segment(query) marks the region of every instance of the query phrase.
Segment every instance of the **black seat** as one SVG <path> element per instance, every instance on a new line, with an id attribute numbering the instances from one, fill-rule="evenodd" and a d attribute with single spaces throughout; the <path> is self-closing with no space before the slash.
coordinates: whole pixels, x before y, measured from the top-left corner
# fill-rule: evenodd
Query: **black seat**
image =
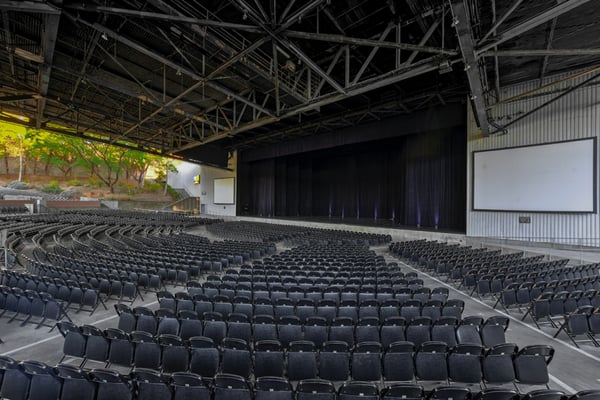
<path id="1" fill-rule="evenodd" d="M 319 375 L 321 379 L 333 381 L 344 381 L 348 379 L 349 373 L 349 362 L 350 356 L 348 350 L 349 345 L 345 342 L 339 341 L 329 341 L 324 343 L 320 352 Z"/>
<path id="2" fill-rule="evenodd" d="M 284 355 L 282 345 L 279 341 L 269 340 L 265 340 L 256 342 L 254 348 L 254 373 L 255 377 L 262 377 L 266 376 L 279 377 L 284 377 Z"/>
<path id="3" fill-rule="evenodd" d="M 482 375 L 481 362 L 483 353 L 483 349 L 481 346 L 468 344 L 459 344 L 455 347 L 454 347 L 448 356 L 448 365 L 449 379 L 455 382 L 474 384 L 480 383 L 482 379 Z"/>
<path id="4" fill-rule="evenodd" d="M 317 355 L 314 344 L 309 341 L 295 341 L 290 343 L 289 350 L 287 353 L 287 375 L 290 381 L 297 381 L 309 379 L 315 379 L 317 376 Z"/>
<path id="5" fill-rule="evenodd" d="M 336 400 L 336 396 L 335 387 L 331 381 L 319 379 L 307 379 L 299 382 L 296 388 L 296 392 L 297 400 Z"/>
<path id="6" fill-rule="evenodd" d="M 59 364 L 56 368 L 57 375 L 62 379 L 62 390 L 60 400 L 94 400 L 96 395 L 96 385 L 89 377 L 87 373 L 76 367 L 69 365 Z"/>
<path id="7" fill-rule="evenodd" d="M 328 337 L 328 333 L 327 320 L 323 317 L 317 316 L 307 318 L 307 319 L 304 325 L 304 338 L 305 340 L 313 342 L 316 348 L 320 349 L 325 342 L 327 341 Z"/>
<path id="8" fill-rule="evenodd" d="M 130 335 L 132 341 L 135 345 L 134 358 L 133 365 L 137 368 L 159 369 L 160 363 L 161 349 L 159 344 L 155 340 L 154 336 L 147 332 L 139 331 L 133 331 Z"/>
<path id="9" fill-rule="evenodd" d="M 61 321 L 57 323 L 58 330 L 64 338 L 63 349 L 62 347 L 63 356 L 59 362 L 60 363 L 68 356 L 80 358 L 84 358 L 85 353 L 87 337 L 83 335 L 79 327 L 71 322 Z"/>
<path id="10" fill-rule="evenodd" d="M 502 343 L 506 343 L 505 333 L 509 325 L 509 318 L 502 316 L 493 316 L 488 318 L 481 328 L 480 332 L 483 345 L 488 348 L 490 348 L 494 346 Z"/>
<path id="11" fill-rule="evenodd" d="M 132 371 L 131 376 L 137 393 L 136 400 L 154 400 L 167 399 L 171 398 L 171 392 L 168 379 L 160 374 L 158 371 L 140 368 L 137 368 Z"/>
<path id="12" fill-rule="evenodd" d="M 203 380 L 201 376 L 190 372 L 176 372 L 171 375 L 171 379 L 173 390 L 173 400 L 211 400 L 211 392 L 209 388 Z"/>
<path id="13" fill-rule="evenodd" d="M 350 381 L 343 384 L 340 388 L 338 392 L 338 400 L 379 400 L 379 393 L 377 385 L 363 382 Z"/>
<path id="14" fill-rule="evenodd" d="M 91 379 L 97 384 L 97 389 L 96 400 L 133 400 L 133 388 L 128 380 L 117 372 L 112 370 L 100 369 L 95 369 L 90 372 Z"/>
<path id="15" fill-rule="evenodd" d="M 272 376 L 263 376 L 257 378 L 255 384 L 255 400 L 291 400 L 294 398 L 292 387 L 288 381 L 282 377 Z"/>
<path id="16" fill-rule="evenodd" d="M 109 328 L 105 330 L 105 335 L 110 344 L 107 363 L 106 366 L 108 368 L 112 364 L 127 366 L 131 366 L 134 352 L 134 345 L 131 341 L 129 334 L 119 329 L 113 328 Z"/>
<path id="17" fill-rule="evenodd" d="M 167 334 L 163 334 L 158 337 L 158 343 L 161 348 L 161 360 L 162 371 L 165 373 L 179 372 L 188 370 L 189 360 L 189 352 L 182 339 L 178 336 Z"/>
<path id="18" fill-rule="evenodd" d="M 385 350 L 391 345 L 389 344 L 399 341 L 406 341 L 405 329 L 406 325 L 406 320 L 402 317 L 390 317 L 386 318 L 380 328 L 380 340 L 382 345 Z"/>
<path id="19" fill-rule="evenodd" d="M 212 377 L 217 373 L 220 362 L 220 354 L 212 339 L 205 337 L 196 336 L 189 339 L 190 355 L 189 371 L 193 373 L 208 378 Z"/>
<path id="20" fill-rule="evenodd" d="M 423 387 L 419 385 L 409 384 L 402 384 L 396 383 L 388 386 L 383 389 L 381 395 L 381 400 L 421 400 L 425 398 L 425 393 Z"/>
<path id="21" fill-rule="evenodd" d="M 252 364 L 250 350 L 248 344 L 244 341 L 240 339 L 230 338 L 225 338 L 222 343 L 223 351 L 222 350 L 221 372 L 228 374 L 232 374 L 240 376 L 244 378 L 248 378 L 252 371 Z"/>
<path id="22" fill-rule="evenodd" d="M 474 396 L 473 395 L 473 400 L 518 400 L 521 398 L 520 394 L 516 391 L 512 389 L 504 388 L 488 388 L 481 391 Z"/>
<path id="23" fill-rule="evenodd" d="M 2 385 L 0 388 L 0 398 L 19 400 L 27 400 L 29 389 L 30 380 L 28 375 L 23 370 L 17 362 L 11 358 L 6 356 L 0 356 L 0 372 L 2 375 Z"/>
<path id="24" fill-rule="evenodd" d="M 40 362 L 34 361 L 23 361 L 20 366 L 24 373 L 29 376 L 29 392 L 28 399 L 33 400 L 53 400 L 58 399 L 61 391 L 62 385 L 60 380 L 57 376 L 52 368 Z M 18 382 L 6 382 L 9 386 L 16 383 L 18 386 L 21 382 L 24 384 L 25 380 L 18 380 Z M 8 379 L 12 378 L 9 374 Z"/>
<path id="25" fill-rule="evenodd" d="M 422 344 L 415 355 L 415 370 L 417 379 L 432 381 L 446 381 L 448 378 L 448 372 L 446 359 L 447 355 L 447 345 L 442 342 L 436 342 L 430 341 Z"/>
<path id="26" fill-rule="evenodd" d="M 569 400 L 600 400 L 600 390 L 596 389 L 594 390 L 586 390 L 580 391 L 572 395 Z"/>
<path id="27" fill-rule="evenodd" d="M 509 383 L 515 381 L 515 375 L 513 363 L 513 359 L 517 351 L 517 345 L 510 343 L 497 345 L 487 350 L 482 361 L 483 377 L 486 383 L 498 384 Z"/>
<path id="28" fill-rule="evenodd" d="M 80 328 L 82 333 L 86 338 L 86 346 L 84 359 L 80 367 L 83 367 L 89 360 L 101 362 L 105 364 L 107 361 L 110 342 L 109 341 L 100 329 L 91 325 L 84 325 Z"/>
<path id="29" fill-rule="evenodd" d="M 527 346 L 521 349 L 514 358 L 513 362 L 515 371 L 515 376 L 518 383 L 533 385 L 545 385 L 548 387 L 549 378 L 547 366 L 551 361 L 554 354 L 554 350 L 551 346 L 543 345 Z"/>
<path id="30" fill-rule="evenodd" d="M 359 342 L 356 346 L 352 354 L 351 365 L 352 379 L 360 381 L 378 381 L 381 379 L 382 373 L 381 346 L 379 342 Z"/>
<path id="31" fill-rule="evenodd" d="M 384 377 L 386 381 L 412 381 L 415 375 L 414 364 L 414 344 L 411 342 L 393 342 L 388 348 L 384 355 L 383 361 Z"/>
<path id="32" fill-rule="evenodd" d="M 279 318 L 278 329 L 278 336 L 279 340 L 284 347 L 284 348 L 288 348 L 290 342 L 300 340 L 302 340 L 302 326 L 300 320 L 297 316 L 291 315 L 286 315 Z"/>
<path id="33" fill-rule="evenodd" d="M 241 376 L 224 373 L 220 373 L 215 376 L 214 383 L 214 398 L 221 400 L 252 400 L 252 392 L 245 379 Z"/>
<path id="34" fill-rule="evenodd" d="M 441 386 L 433 389 L 428 396 L 428 400 L 471 400 L 471 392 L 468 387 L 450 386 Z"/>
<path id="35" fill-rule="evenodd" d="M 523 400 L 562 400 L 566 397 L 564 393 L 560 391 L 556 390 L 546 389 L 539 389 L 541 390 L 536 390 L 528 392 L 524 397 L 523 395 Z"/>

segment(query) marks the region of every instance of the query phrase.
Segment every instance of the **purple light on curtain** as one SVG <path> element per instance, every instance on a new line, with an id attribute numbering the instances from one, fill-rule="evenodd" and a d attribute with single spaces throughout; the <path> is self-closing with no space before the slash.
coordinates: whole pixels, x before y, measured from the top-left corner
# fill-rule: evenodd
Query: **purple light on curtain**
<path id="1" fill-rule="evenodd" d="M 417 203 L 417 225 L 420 226 L 421 226 L 421 208 L 419 203 Z"/>
<path id="2" fill-rule="evenodd" d="M 392 209 L 392 215 L 391 213 L 392 221 L 395 221 L 396 217 L 395 209 Z"/>
<path id="3" fill-rule="evenodd" d="M 341 214 L 341 218 L 344 219 L 345 215 L 345 208 L 346 207 L 342 206 Z"/>
<path id="4" fill-rule="evenodd" d="M 332 216 L 332 204 L 331 200 L 330 200 L 328 208 L 328 215 L 330 219 Z"/>
<path id="5" fill-rule="evenodd" d="M 374 211 L 374 219 L 377 220 L 378 216 L 378 210 L 377 206 L 375 206 Z"/>

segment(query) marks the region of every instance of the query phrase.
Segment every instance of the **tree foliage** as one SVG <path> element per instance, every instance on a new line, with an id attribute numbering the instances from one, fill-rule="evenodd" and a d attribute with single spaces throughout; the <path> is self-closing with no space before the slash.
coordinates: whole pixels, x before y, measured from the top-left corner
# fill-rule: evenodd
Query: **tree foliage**
<path id="1" fill-rule="evenodd" d="M 94 177 L 108 187 L 112 194 L 116 185 L 121 179 L 130 180 L 135 180 L 139 186 L 143 186 L 144 179 L 150 167 L 163 171 L 177 171 L 172 161 L 165 158 L 119 147 L 68 136 L 60 135 L 42 130 L 34 130 L 10 123 L 0 122 L 0 159 L 4 159 L 4 173 L 11 173 L 9 160 L 22 157 L 28 165 L 32 165 L 34 174 L 38 173 L 38 168 L 43 165 L 44 175 L 50 175 L 50 171 L 60 171 L 64 178 L 72 176 L 75 169 L 86 171 L 90 177 Z"/>

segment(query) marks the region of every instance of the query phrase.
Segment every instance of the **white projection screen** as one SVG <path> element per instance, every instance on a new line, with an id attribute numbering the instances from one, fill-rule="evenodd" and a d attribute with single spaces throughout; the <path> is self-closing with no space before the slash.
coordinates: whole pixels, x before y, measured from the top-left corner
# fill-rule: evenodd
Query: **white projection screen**
<path id="1" fill-rule="evenodd" d="M 219 178 L 214 180 L 214 204 L 235 204 L 235 178 Z"/>
<path id="2" fill-rule="evenodd" d="M 498 211 L 565 212 L 596 212 L 596 138 L 586 139 L 504 149 L 473 152 L 473 210 Z"/>

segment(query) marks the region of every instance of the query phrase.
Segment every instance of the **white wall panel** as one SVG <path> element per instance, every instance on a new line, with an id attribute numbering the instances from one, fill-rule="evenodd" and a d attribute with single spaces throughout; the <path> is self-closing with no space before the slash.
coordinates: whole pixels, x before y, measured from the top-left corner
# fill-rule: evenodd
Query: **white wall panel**
<path id="1" fill-rule="evenodd" d="M 600 136 L 600 79 L 593 84 L 588 85 L 571 92 L 560 99 L 509 127 L 507 134 L 498 134 L 485 138 L 479 133 L 470 110 L 468 115 L 467 176 L 467 236 L 476 237 L 486 237 L 600 246 L 600 220 L 597 213 L 552 213 L 472 211 L 472 152 L 477 151 L 538 144 Z M 505 101 L 491 108 L 491 115 L 500 126 L 506 124 L 590 77 L 590 74 L 573 79 L 569 79 L 537 91 L 541 86 L 538 80 L 502 89 L 501 98 Z M 572 72 L 564 75 L 549 77 L 541 84 L 545 85 L 573 75 Z M 519 223 L 519 216 L 527 216 L 531 218 L 531 224 Z"/>
<path id="2" fill-rule="evenodd" d="M 178 189 L 183 188 L 193 197 L 200 197 L 203 211 L 205 214 L 224 216 L 236 216 L 236 204 L 215 204 L 214 197 L 214 180 L 221 178 L 237 178 L 237 153 L 234 152 L 233 158 L 229 160 L 229 165 L 230 169 L 222 169 L 204 165 L 182 162 L 178 169 L 178 173 L 169 173 L 168 178 L 168 182 L 171 187 Z M 195 184 L 193 178 L 200 174 L 200 184 Z M 233 193 L 237 193 L 236 188 Z M 236 180 L 233 181 L 237 184 Z"/>

